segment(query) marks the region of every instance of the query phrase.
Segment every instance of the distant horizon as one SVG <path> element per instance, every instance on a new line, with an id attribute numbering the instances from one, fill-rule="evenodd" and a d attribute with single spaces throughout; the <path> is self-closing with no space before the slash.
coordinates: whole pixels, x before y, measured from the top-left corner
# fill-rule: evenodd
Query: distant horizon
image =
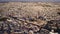
<path id="1" fill-rule="evenodd" d="M 0 2 L 60 2 L 60 0 L 0 0 Z"/>

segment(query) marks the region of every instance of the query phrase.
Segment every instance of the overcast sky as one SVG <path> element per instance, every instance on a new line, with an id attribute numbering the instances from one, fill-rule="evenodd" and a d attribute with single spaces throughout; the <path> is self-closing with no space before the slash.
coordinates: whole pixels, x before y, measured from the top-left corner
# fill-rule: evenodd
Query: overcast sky
<path id="1" fill-rule="evenodd" d="M 43 1 L 47 2 L 45 1 L 50 2 L 60 2 L 60 0 L 0 0 L 0 2 L 5 1 L 42 1 L 45 2 Z"/>

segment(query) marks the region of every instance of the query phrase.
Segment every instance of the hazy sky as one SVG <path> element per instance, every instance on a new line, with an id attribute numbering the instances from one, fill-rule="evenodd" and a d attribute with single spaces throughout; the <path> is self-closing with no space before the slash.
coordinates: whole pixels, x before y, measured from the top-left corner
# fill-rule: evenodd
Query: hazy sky
<path id="1" fill-rule="evenodd" d="M 0 0 L 0 2 L 3 1 L 44 1 L 47 2 L 45 1 L 52 2 L 60 2 L 60 0 Z"/>

